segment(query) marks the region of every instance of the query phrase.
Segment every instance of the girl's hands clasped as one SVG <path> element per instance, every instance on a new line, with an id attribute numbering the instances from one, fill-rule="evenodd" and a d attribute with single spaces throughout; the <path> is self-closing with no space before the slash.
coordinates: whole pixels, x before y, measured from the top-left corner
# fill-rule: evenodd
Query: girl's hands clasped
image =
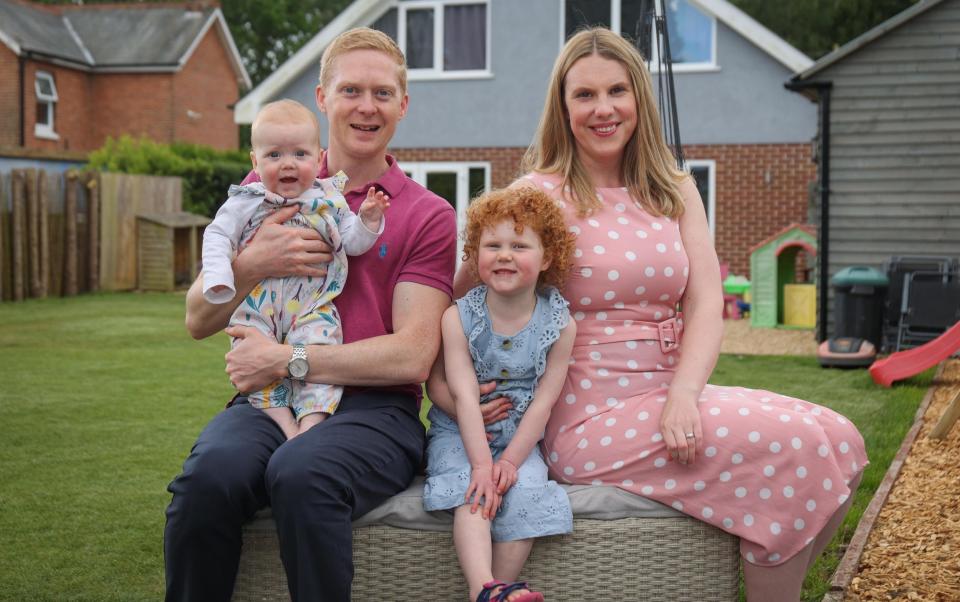
<path id="1" fill-rule="evenodd" d="M 505 495 L 510 488 L 518 481 L 518 468 L 511 462 L 501 457 L 494 463 L 492 471 L 492 477 L 497 486 L 497 493 L 501 496 Z"/>
<path id="2" fill-rule="evenodd" d="M 470 512 L 475 514 L 479 507 L 483 519 L 492 520 L 500 506 L 500 496 L 497 492 L 497 487 L 491 466 L 473 468 L 471 472 L 471 480 L 465 494 L 465 502 L 471 503 Z"/>
<path id="3" fill-rule="evenodd" d="M 681 464 L 688 465 L 694 462 L 699 451 L 703 449 L 703 431 L 696 396 L 692 397 L 685 396 L 680 397 L 670 394 L 660 419 L 660 431 L 672 460 L 677 460 Z"/>

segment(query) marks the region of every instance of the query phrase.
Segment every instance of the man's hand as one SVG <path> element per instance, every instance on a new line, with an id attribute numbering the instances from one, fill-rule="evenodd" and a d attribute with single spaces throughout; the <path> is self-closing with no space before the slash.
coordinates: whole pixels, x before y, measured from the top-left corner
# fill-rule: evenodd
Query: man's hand
<path id="1" fill-rule="evenodd" d="M 359 211 L 359 215 L 365 227 L 372 232 L 379 232 L 381 225 L 381 221 L 386 210 L 390 205 L 389 200 L 389 196 L 373 187 L 368 190 L 367 196 L 360 206 Z"/>
<path id="2" fill-rule="evenodd" d="M 508 417 L 508 411 L 513 408 L 511 400 L 507 397 L 503 396 L 498 398 L 492 399 L 480 405 L 481 413 L 485 425 L 489 425 L 504 419 Z M 496 381 L 479 384 L 479 392 L 481 397 L 494 391 L 496 387 Z"/>
<path id="3" fill-rule="evenodd" d="M 233 326 L 225 330 L 228 335 L 237 339 L 232 350 L 225 355 L 226 371 L 232 384 L 239 392 L 246 393 L 259 390 L 278 380 L 286 375 L 286 366 L 292 354 L 289 347 L 277 343 L 253 327 Z"/>
<path id="4" fill-rule="evenodd" d="M 325 265 L 332 260 L 332 253 L 329 245 L 323 241 L 319 233 L 311 228 L 289 227 L 281 225 L 292 218 L 300 209 L 296 206 L 282 208 L 265 218 L 251 241 L 237 257 L 234 271 L 243 270 L 251 280 L 258 281 L 272 277 L 302 276 L 321 277 L 326 273 Z"/>

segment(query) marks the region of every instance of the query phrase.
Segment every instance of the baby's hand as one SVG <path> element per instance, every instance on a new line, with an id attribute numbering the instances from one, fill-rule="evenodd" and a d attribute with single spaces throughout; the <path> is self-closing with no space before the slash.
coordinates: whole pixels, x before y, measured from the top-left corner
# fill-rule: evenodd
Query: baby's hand
<path id="1" fill-rule="evenodd" d="M 368 190 L 367 196 L 360 207 L 359 214 L 364 225 L 372 232 L 379 232 L 383 215 L 390 205 L 389 200 L 389 196 L 373 187 Z"/>
<path id="2" fill-rule="evenodd" d="M 211 292 L 216 293 L 218 294 L 227 290 L 229 288 L 225 285 L 214 285 L 210 290 Z"/>

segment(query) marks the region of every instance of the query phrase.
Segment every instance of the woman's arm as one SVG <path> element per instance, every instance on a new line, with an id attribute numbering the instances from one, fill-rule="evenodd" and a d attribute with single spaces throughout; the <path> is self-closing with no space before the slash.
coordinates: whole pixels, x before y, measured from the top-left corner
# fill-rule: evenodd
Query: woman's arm
<path id="1" fill-rule="evenodd" d="M 707 220 L 701 199 L 692 179 L 688 178 L 681 185 L 685 209 L 679 223 L 681 238 L 689 260 L 689 275 L 686 289 L 681 301 L 684 325 L 683 340 L 688 343 L 682 346 L 683 351 L 668 393 L 668 400 L 661 418 L 661 431 L 670 454 L 682 463 L 693 463 L 698 448 L 703 448 L 703 435 L 697 402 L 718 358 L 723 333 L 722 310 L 722 295 L 718 259 L 712 243 Z M 695 434 L 695 445 L 686 439 L 686 433 Z"/>
<path id="2" fill-rule="evenodd" d="M 576 334 L 576 324 L 571 318 L 566 327 L 562 330 L 558 339 L 552 346 L 547 355 L 547 363 L 544 373 L 539 380 L 533 399 L 525 412 L 516 432 L 499 460 L 509 462 L 510 467 L 494 466 L 494 479 L 501 483 L 497 493 L 504 494 L 516 480 L 516 470 L 530 454 L 534 447 L 542 438 L 547 421 L 563 387 Z M 504 468 L 514 473 L 506 476 L 505 480 L 501 475 Z"/>
<path id="3" fill-rule="evenodd" d="M 315 230 L 304 228 L 289 228 L 281 225 L 298 211 L 296 205 L 279 210 L 265 219 L 250 243 L 232 262 L 236 292 L 232 301 L 222 304 L 211 304 L 204 298 L 202 275 L 191 285 L 186 298 L 186 328 L 193 338 L 202 339 L 218 332 L 226 327 L 233 312 L 259 281 L 269 277 L 280 277 L 294 275 L 320 277 L 325 273 L 325 265 L 333 258 L 329 247 Z"/>

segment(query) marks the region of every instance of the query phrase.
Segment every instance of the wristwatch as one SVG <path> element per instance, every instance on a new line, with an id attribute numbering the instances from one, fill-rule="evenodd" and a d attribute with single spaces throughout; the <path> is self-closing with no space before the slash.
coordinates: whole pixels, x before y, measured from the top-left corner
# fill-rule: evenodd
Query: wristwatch
<path id="1" fill-rule="evenodd" d="M 296 380 L 303 380 L 307 374 L 309 367 L 305 346 L 301 344 L 294 344 L 292 356 L 287 365 L 287 369 L 289 377 Z"/>

